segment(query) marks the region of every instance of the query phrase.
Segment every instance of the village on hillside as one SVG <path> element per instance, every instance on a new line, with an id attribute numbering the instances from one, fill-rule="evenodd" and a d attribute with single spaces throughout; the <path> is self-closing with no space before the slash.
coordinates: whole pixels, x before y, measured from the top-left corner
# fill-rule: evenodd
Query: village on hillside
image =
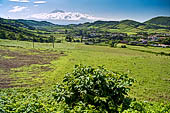
<path id="1" fill-rule="evenodd" d="M 149 33 L 151 34 L 144 32 L 139 32 L 135 34 L 128 35 L 127 33 L 114 33 L 101 31 L 91 30 L 87 31 L 76 30 L 68 32 L 67 31 L 66 41 L 71 42 L 85 42 L 85 44 L 90 45 L 101 43 L 103 43 L 107 44 L 111 41 L 113 41 L 118 43 L 122 43 L 131 45 L 142 46 L 149 46 L 160 47 L 165 48 L 170 47 L 170 33 Z"/>

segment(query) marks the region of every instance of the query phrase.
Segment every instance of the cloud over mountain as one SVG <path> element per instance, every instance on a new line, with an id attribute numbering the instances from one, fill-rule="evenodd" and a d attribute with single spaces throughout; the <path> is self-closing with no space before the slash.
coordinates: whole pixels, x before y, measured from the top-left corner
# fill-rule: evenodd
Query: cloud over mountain
<path id="1" fill-rule="evenodd" d="M 65 12 L 61 10 L 55 10 L 50 13 L 45 13 L 35 14 L 31 15 L 30 19 L 31 18 L 45 20 L 51 20 L 55 21 L 53 20 L 69 21 L 93 21 L 100 20 L 104 20 L 104 18 L 100 18 L 96 17 L 86 14 L 84 14 L 76 12 Z"/>

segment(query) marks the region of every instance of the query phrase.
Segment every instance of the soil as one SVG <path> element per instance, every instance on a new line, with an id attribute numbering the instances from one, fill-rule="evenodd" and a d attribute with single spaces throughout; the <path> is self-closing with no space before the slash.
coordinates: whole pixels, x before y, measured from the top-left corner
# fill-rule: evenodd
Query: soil
<path id="1" fill-rule="evenodd" d="M 12 82 L 17 80 L 13 78 L 11 78 L 8 76 L 12 73 L 11 69 L 16 68 L 18 68 L 24 66 L 29 66 L 33 64 L 38 64 L 42 65 L 46 64 L 50 64 L 51 61 L 56 59 L 63 54 L 54 53 L 50 52 L 42 52 L 38 50 L 29 50 L 29 53 L 34 53 L 31 55 L 25 53 L 28 53 L 28 50 L 24 52 L 18 51 L 13 51 L 4 49 L 0 49 L 0 70 L 3 70 L 3 73 L 0 73 L 0 88 L 5 88 L 20 87 L 24 87 L 31 86 L 27 84 L 17 85 L 11 85 L 11 81 Z M 50 69 L 50 68 L 46 66 L 42 66 L 40 67 L 41 71 L 49 71 Z M 34 72 L 29 72 L 36 74 L 40 72 L 32 71 Z M 4 57 L 6 56 L 10 57 L 8 58 Z M 14 72 L 16 72 L 15 70 Z"/>

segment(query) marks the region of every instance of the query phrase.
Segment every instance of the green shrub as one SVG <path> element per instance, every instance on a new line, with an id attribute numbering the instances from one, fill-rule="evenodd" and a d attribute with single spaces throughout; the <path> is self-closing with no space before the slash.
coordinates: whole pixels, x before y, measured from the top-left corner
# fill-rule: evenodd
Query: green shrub
<path id="1" fill-rule="evenodd" d="M 124 102 L 126 102 L 128 93 L 130 89 L 129 88 L 132 84 L 135 81 L 126 75 L 121 74 L 106 70 L 104 67 L 93 68 L 89 66 L 76 65 L 74 71 L 71 73 L 66 74 L 64 78 L 63 83 L 56 86 L 55 93 L 53 94 L 57 102 L 64 102 L 69 108 L 69 110 L 76 112 L 83 111 L 81 112 L 85 112 L 91 109 L 94 113 L 93 109 L 96 112 L 116 112 L 120 111 L 120 108 L 124 108 Z"/>

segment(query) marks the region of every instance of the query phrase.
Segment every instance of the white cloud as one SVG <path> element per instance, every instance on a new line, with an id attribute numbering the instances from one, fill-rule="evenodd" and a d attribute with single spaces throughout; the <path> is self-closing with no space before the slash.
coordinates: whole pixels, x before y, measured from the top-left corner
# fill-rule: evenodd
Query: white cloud
<path id="1" fill-rule="evenodd" d="M 38 4 L 43 4 L 47 2 L 48 1 L 36 1 L 33 3 Z"/>
<path id="2" fill-rule="evenodd" d="M 25 2 L 23 3 L 31 2 L 28 0 L 10 0 L 8 1 L 17 2 Z"/>
<path id="3" fill-rule="evenodd" d="M 12 9 L 7 12 L 15 13 L 16 12 L 20 12 L 27 8 L 27 7 L 18 6 L 14 6 L 13 9 Z"/>
<path id="4" fill-rule="evenodd" d="M 76 12 L 65 12 L 57 11 L 59 12 L 49 13 L 43 13 L 30 15 L 32 16 L 28 18 L 31 18 L 45 20 L 57 20 L 72 21 L 93 21 L 102 20 L 106 20 L 105 18 L 101 18 L 88 15 L 89 14 L 84 14 Z"/>

